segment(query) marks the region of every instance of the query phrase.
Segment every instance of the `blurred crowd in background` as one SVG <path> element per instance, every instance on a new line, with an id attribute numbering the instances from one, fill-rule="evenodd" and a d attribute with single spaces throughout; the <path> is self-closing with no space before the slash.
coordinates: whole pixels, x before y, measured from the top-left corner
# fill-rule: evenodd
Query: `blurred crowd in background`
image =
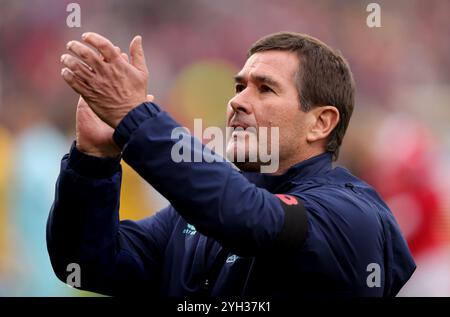
<path id="1" fill-rule="evenodd" d="M 357 84 L 356 108 L 337 163 L 344 166 L 374 186 L 392 209 L 407 239 L 418 266 L 416 273 L 401 292 L 400 296 L 450 296 L 450 77 L 450 18 L 450 1 L 378 1 L 381 7 L 381 28 L 369 28 L 366 23 L 368 1 L 208 0 L 156 1 L 99 0 L 95 1 L 0 0 L 0 296 L 85 296 L 90 294 L 67 287 L 52 272 L 45 244 L 45 224 L 52 201 L 61 158 L 68 151 L 75 136 L 75 110 L 78 97 L 60 77 L 60 57 L 68 40 L 79 39 L 83 32 L 94 31 L 106 36 L 126 52 L 133 35 L 142 34 L 150 76 L 149 93 L 154 94 L 157 102 L 184 126 L 192 128 L 194 118 L 203 118 L 203 126 L 225 126 L 225 107 L 234 90 L 233 76 L 245 62 L 247 48 L 261 36 L 278 31 L 294 31 L 309 34 L 340 50 L 349 61 Z M 162 208 L 167 202 L 123 162 L 124 173 L 121 207 L 121 219 L 140 219 Z M 71 2 L 79 3 L 81 10 L 81 27 L 68 28 L 66 6 Z"/>

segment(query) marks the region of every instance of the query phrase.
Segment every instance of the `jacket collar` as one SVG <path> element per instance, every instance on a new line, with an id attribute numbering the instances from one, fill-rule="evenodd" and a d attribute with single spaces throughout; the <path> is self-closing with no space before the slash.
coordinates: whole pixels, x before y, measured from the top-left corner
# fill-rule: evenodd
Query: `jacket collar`
<path id="1" fill-rule="evenodd" d="M 332 154 L 326 152 L 310 158 L 294 165 L 288 169 L 285 173 L 280 175 L 266 174 L 255 172 L 243 172 L 243 174 L 246 178 L 257 186 L 264 188 L 273 193 L 275 193 L 281 190 L 286 186 L 290 184 L 295 180 L 308 178 L 314 176 L 325 173 L 332 169 Z"/>

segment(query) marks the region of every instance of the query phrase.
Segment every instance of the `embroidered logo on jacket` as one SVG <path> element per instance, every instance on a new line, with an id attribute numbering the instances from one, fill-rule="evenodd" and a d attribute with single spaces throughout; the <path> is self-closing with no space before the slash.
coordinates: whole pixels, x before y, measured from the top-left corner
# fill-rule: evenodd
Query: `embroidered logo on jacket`
<path id="1" fill-rule="evenodd" d="M 241 258 L 239 256 L 235 255 L 231 255 L 227 258 L 226 263 L 234 263 L 237 259 Z"/>
<path id="2" fill-rule="evenodd" d="M 187 227 L 184 229 L 183 229 L 182 233 L 188 235 L 195 235 L 197 231 L 196 232 L 196 228 L 193 225 L 187 224 Z"/>

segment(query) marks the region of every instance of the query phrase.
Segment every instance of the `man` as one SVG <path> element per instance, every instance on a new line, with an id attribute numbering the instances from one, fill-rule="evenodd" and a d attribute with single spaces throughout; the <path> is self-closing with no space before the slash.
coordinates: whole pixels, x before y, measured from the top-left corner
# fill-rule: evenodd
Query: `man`
<path id="1" fill-rule="evenodd" d="M 354 87 L 351 71 L 341 55 L 314 38 L 296 33 L 277 33 L 261 39 L 249 50 L 247 62 L 236 77 L 236 93 L 228 105 L 228 126 L 242 128 L 279 127 L 279 170 L 271 175 L 258 173 L 259 162 L 237 162 L 239 172 L 228 162 L 174 162 L 171 158 L 171 149 L 177 141 L 171 138 L 171 132 L 180 126 L 146 95 L 148 74 L 140 37 L 135 37 L 130 45 L 130 59 L 107 39 L 95 33 L 85 33 L 81 38 L 97 50 L 97 54 L 82 42 L 70 41 L 67 48 L 75 55 L 63 54 L 63 79 L 81 95 L 77 110 L 77 140 L 63 160 L 47 228 L 48 249 L 55 274 L 65 282 L 69 263 L 79 263 L 81 270 L 81 288 L 105 294 L 154 294 L 162 296 L 248 296 L 299 297 L 395 296 L 414 271 L 415 265 L 406 243 L 390 210 L 372 188 L 342 168 L 332 168 L 332 159 L 336 158 L 353 109 Z M 149 218 L 139 221 L 119 221 L 120 159 L 124 160 L 169 201 L 171 205 Z M 230 156 L 243 148 L 248 159 L 254 146 L 246 141 L 245 132 L 234 131 L 227 148 Z M 191 151 L 203 150 L 198 140 L 190 135 Z"/>

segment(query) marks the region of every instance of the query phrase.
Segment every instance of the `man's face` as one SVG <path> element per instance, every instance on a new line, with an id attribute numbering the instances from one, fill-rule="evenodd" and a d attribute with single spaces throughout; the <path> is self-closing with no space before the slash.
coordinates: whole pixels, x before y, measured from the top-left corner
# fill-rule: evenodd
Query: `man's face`
<path id="1" fill-rule="evenodd" d="M 236 95 L 228 102 L 227 113 L 227 125 L 232 128 L 255 129 L 256 133 L 250 132 L 234 131 L 229 137 L 227 148 L 227 155 L 241 170 L 257 170 L 261 164 L 259 160 L 255 163 L 248 162 L 248 158 L 252 155 L 256 155 L 258 148 L 257 140 L 261 133 L 259 127 L 265 127 L 269 128 L 279 127 L 279 158 L 280 170 L 288 167 L 298 162 L 299 152 L 306 145 L 305 128 L 306 121 L 305 117 L 306 113 L 300 109 L 299 98 L 295 80 L 299 67 L 298 56 L 294 52 L 272 50 L 256 53 L 249 57 L 241 71 L 235 76 L 236 86 Z M 245 154 L 246 162 L 238 162 L 236 155 L 242 150 Z M 267 148 L 271 151 L 270 131 Z"/>

